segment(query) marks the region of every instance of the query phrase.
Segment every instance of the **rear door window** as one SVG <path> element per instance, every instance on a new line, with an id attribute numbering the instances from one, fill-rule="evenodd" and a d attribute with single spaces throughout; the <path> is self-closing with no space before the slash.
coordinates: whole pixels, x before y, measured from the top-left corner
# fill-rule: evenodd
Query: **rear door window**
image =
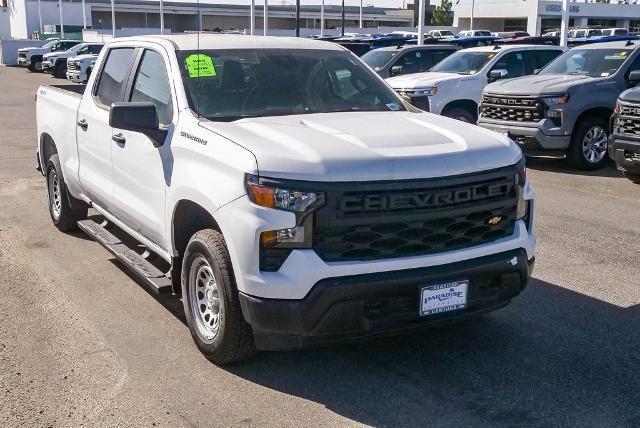
<path id="1" fill-rule="evenodd" d="M 526 64 L 524 58 L 524 51 L 519 52 L 511 52 L 506 54 L 497 61 L 492 68 L 492 70 L 506 70 L 508 74 L 507 75 L 508 78 L 520 77 L 528 74 Z"/>
<path id="2" fill-rule="evenodd" d="M 532 68 L 532 71 L 539 70 L 543 68 L 550 62 L 563 52 L 559 50 L 532 50 L 526 53 L 529 57 L 529 62 Z"/>
<path id="3" fill-rule="evenodd" d="M 135 48 L 114 48 L 109 50 L 106 61 L 102 69 L 94 95 L 97 103 L 110 108 L 112 103 L 122 101 L 129 74 L 134 62 L 135 52 Z"/>

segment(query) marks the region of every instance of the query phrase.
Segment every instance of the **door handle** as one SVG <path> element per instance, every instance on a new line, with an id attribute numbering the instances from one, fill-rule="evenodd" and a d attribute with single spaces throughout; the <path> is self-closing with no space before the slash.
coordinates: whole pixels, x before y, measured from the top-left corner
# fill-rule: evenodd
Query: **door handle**
<path id="1" fill-rule="evenodd" d="M 124 146 L 126 142 L 126 138 L 120 133 L 112 136 L 112 140 L 121 146 Z"/>
<path id="2" fill-rule="evenodd" d="M 81 128 L 84 132 L 85 131 L 88 129 L 88 122 L 84 119 L 81 120 L 77 122 L 77 126 Z"/>

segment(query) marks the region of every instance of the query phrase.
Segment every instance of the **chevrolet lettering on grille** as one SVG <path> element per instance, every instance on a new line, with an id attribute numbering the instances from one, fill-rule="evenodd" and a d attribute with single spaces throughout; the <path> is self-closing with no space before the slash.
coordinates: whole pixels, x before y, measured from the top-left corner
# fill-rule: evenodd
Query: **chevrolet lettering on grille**
<path id="1" fill-rule="evenodd" d="M 360 196 L 345 196 L 340 200 L 341 210 L 346 213 L 352 212 L 417 209 L 434 208 L 465 203 L 475 201 L 504 196 L 509 193 L 511 186 L 508 182 L 488 185 L 477 185 L 450 190 L 403 192 L 392 194 L 372 194 Z"/>

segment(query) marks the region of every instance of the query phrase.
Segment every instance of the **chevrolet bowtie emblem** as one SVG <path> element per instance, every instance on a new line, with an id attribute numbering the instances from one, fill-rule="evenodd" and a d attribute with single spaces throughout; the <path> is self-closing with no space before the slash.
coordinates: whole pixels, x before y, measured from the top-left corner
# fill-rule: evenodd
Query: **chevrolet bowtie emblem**
<path id="1" fill-rule="evenodd" d="M 487 223 L 490 225 L 497 225 L 502 222 L 503 218 L 503 216 L 499 215 L 497 216 L 495 216 L 487 220 Z"/>

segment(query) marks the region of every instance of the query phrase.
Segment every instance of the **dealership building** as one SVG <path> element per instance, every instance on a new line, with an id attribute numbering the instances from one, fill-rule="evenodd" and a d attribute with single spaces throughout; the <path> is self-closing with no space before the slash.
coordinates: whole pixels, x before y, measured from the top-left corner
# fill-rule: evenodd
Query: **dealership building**
<path id="1" fill-rule="evenodd" d="M 492 31 L 526 31 L 533 35 L 539 35 L 551 29 L 556 29 L 560 27 L 562 8 L 562 1 L 541 0 L 459 0 L 457 4 L 453 0 L 454 21 L 453 25 L 461 29 L 468 29 L 473 15 L 473 29 L 486 29 Z M 640 33 L 640 4 L 613 3 L 615 0 L 610 3 L 600 3 L 580 1 L 573 1 L 569 3 L 569 27 L 582 27 L 593 26 L 626 28 L 635 34 Z"/>
<path id="2" fill-rule="evenodd" d="M 179 32 L 202 29 L 207 30 L 244 30 L 250 28 L 249 12 L 249 0 L 244 4 L 226 4 L 222 1 L 203 0 L 197 1 L 167 0 L 164 3 L 164 24 L 166 31 Z M 59 0 L 0 0 L 0 38 L 30 38 L 35 31 L 39 31 L 41 25 L 46 29 L 60 24 Z M 64 27 L 82 27 L 85 22 L 87 27 L 96 30 L 111 30 L 111 0 L 84 0 L 84 14 L 82 0 L 63 0 L 62 5 Z M 117 30 L 128 29 L 156 29 L 160 27 L 159 0 L 115 0 L 115 21 Z M 368 28 L 387 27 L 412 27 L 414 22 L 413 10 L 372 7 L 364 7 L 362 16 L 364 27 Z M 291 4 L 283 5 L 281 1 L 272 0 L 268 7 L 268 28 L 273 31 L 295 29 L 295 7 Z M 302 29 L 320 29 L 320 5 L 303 5 L 300 12 Z M 341 6 L 328 4 L 325 8 L 325 28 L 334 29 L 341 26 Z M 345 9 L 345 27 L 359 27 L 360 7 L 348 5 Z M 261 30 L 263 23 L 263 7 L 260 3 L 255 10 L 255 28 Z"/>

